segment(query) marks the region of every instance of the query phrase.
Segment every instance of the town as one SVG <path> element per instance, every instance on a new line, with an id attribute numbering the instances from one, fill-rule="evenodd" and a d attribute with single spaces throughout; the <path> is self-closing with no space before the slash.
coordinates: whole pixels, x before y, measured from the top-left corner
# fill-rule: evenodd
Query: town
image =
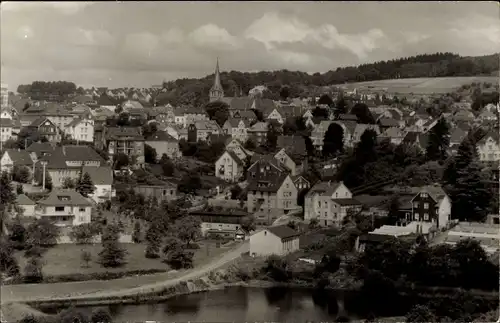
<path id="1" fill-rule="evenodd" d="M 412 285 L 438 294 L 436 288 L 460 289 L 454 301 L 463 303 L 480 292 L 498 294 L 499 228 L 499 164 L 500 158 L 498 84 L 475 79 L 444 93 L 406 93 L 375 86 L 316 86 L 314 92 L 298 94 L 297 87 L 284 83 L 273 89 L 261 84 L 249 89 L 228 80 L 229 74 L 223 71 L 224 60 L 217 60 L 206 94 L 202 104 L 174 101 L 169 95 L 173 81 L 149 88 L 81 88 L 70 82 L 36 82 L 18 87 L 16 94 L 2 84 L 1 117 L 1 184 L 2 226 L 1 269 L 3 277 L 2 298 L 25 303 L 66 297 L 55 287 L 22 297 L 11 292 L 29 284 L 67 284 L 80 281 L 90 281 L 80 293 L 97 293 L 97 285 L 123 290 L 154 284 L 188 274 L 191 279 L 214 275 L 215 270 L 225 270 L 226 282 L 260 280 L 336 288 L 362 285 L 372 297 L 363 310 L 374 317 L 383 317 L 394 296 L 392 289 L 406 290 Z M 465 318 L 476 319 L 496 307 L 474 304 L 474 311 L 441 304 L 442 312 L 419 304 L 400 314 L 409 322 L 429 321 L 458 322 Z M 117 279 L 134 276 L 136 284 Z M 224 278 L 210 278 L 220 284 Z"/>

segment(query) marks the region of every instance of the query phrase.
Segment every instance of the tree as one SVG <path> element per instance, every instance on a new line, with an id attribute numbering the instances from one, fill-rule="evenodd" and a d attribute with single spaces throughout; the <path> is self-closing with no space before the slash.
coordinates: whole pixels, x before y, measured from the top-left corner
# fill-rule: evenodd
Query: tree
<path id="1" fill-rule="evenodd" d="M 341 126 L 335 122 L 330 125 L 325 133 L 324 139 L 323 150 L 323 156 L 326 157 L 332 156 L 339 152 L 343 152 L 344 136 L 344 132 Z"/>
<path id="2" fill-rule="evenodd" d="M 155 149 L 149 145 L 145 144 L 144 147 L 144 152 L 145 162 L 151 164 L 155 164 L 157 160 L 157 153 Z"/>
<path id="3" fill-rule="evenodd" d="M 123 168 L 124 167 L 128 166 L 130 162 L 128 157 L 126 154 L 122 153 L 119 153 L 114 156 L 114 169 L 118 170 Z"/>
<path id="4" fill-rule="evenodd" d="M 269 151 L 273 151 L 276 149 L 277 145 L 278 135 L 279 137 L 280 133 L 276 126 L 271 123 L 268 124 L 268 129 L 267 133 L 266 138 L 267 139 L 266 146 Z"/>
<path id="5" fill-rule="evenodd" d="M 398 194 L 396 194 L 392 196 L 387 210 L 388 212 L 387 224 L 390 225 L 395 225 L 399 220 L 399 211 L 401 207 L 401 202 L 400 204 L 399 198 L 400 198 Z"/>
<path id="6" fill-rule="evenodd" d="M 283 100 L 287 100 L 290 95 L 290 90 L 288 86 L 283 86 L 281 89 L 279 94 L 281 99 Z"/>
<path id="7" fill-rule="evenodd" d="M 406 322 L 413 322 L 417 323 L 426 322 L 438 322 L 437 318 L 434 314 L 427 306 L 423 305 L 415 305 L 406 315 Z"/>
<path id="8" fill-rule="evenodd" d="M 229 116 L 229 105 L 223 102 L 219 101 L 214 101 L 216 102 L 212 102 L 208 103 L 205 107 L 205 110 L 209 116 L 210 119 L 215 121 L 222 127 L 228 118 Z"/>
<path id="9" fill-rule="evenodd" d="M 172 230 L 176 233 L 176 237 L 178 237 L 186 246 L 197 240 L 201 235 L 201 221 L 198 217 L 192 216 L 186 216 L 175 220 Z"/>
<path id="10" fill-rule="evenodd" d="M 90 322 L 95 323 L 112 323 L 112 317 L 110 313 L 107 309 L 102 308 L 98 308 L 94 310 L 93 311 L 91 315 Z"/>
<path id="11" fill-rule="evenodd" d="M 11 245 L 4 236 L 0 240 L 0 272 L 5 273 L 9 276 L 17 276 L 19 273 L 19 266 L 15 257 L 14 256 L 14 251 Z"/>
<path id="12" fill-rule="evenodd" d="M 0 178 L 0 202 L 2 206 L 2 209 L 5 209 L 5 206 L 11 205 L 15 202 L 16 198 L 15 194 L 13 193 L 13 189 L 11 181 L 10 181 L 8 173 L 4 171 L 1 175 Z"/>
<path id="13" fill-rule="evenodd" d="M 444 161 L 447 156 L 447 152 L 449 145 L 449 126 L 444 118 L 440 118 L 436 124 L 429 132 L 428 141 L 426 149 L 426 156 L 428 160 Z"/>
<path id="14" fill-rule="evenodd" d="M 183 242 L 179 238 L 172 236 L 166 237 L 166 243 L 163 252 L 166 257 L 166 261 L 173 269 L 190 268 L 193 266 L 193 261 L 194 253 L 186 249 Z"/>
<path id="15" fill-rule="evenodd" d="M 23 185 L 22 184 L 18 184 L 16 187 L 16 193 L 17 195 L 21 195 L 25 193 L 24 192 Z"/>
<path id="16" fill-rule="evenodd" d="M 201 188 L 201 180 L 200 176 L 196 173 L 190 173 L 188 174 L 183 176 L 178 186 L 179 193 L 180 192 L 182 192 L 188 194 L 192 194 L 196 193 L 197 189 Z"/>
<path id="17" fill-rule="evenodd" d="M 316 108 L 312 110 L 312 115 L 317 118 L 327 119 L 329 115 L 329 113 L 327 109 L 317 106 Z"/>
<path id="18" fill-rule="evenodd" d="M 250 138 L 247 140 L 246 140 L 243 146 L 245 149 L 250 150 L 254 150 L 256 147 L 256 145 L 254 141 Z"/>
<path id="19" fill-rule="evenodd" d="M 235 200 L 239 199 L 243 191 L 241 187 L 237 184 L 236 184 L 232 186 L 230 191 L 231 193 L 231 199 Z"/>
<path id="20" fill-rule="evenodd" d="M 125 250 L 121 248 L 118 241 L 119 237 L 119 232 L 118 228 L 114 226 L 108 225 L 105 230 L 102 236 L 102 244 L 103 248 L 99 254 L 99 262 L 102 266 L 106 268 L 111 267 L 111 268 L 120 267 L 126 263 L 125 258 L 127 254 Z"/>
<path id="21" fill-rule="evenodd" d="M 76 184 L 71 178 L 67 177 L 63 179 L 62 188 L 65 189 L 74 189 L 76 186 Z"/>
<path id="22" fill-rule="evenodd" d="M 249 215 L 244 217 L 243 217 L 241 221 L 241 228 L 247 232 L 250 232 L 255 230 L 256 229 L 255 222 L 255 218 L 253 215 Z"/>
<path id="23" fill-rule="evenodd" d="M 142 240 L 141 225 L 139 221 L 136 221 L 134 224 L 134 230 L 132 235 L 132 239 L 134 243 L 140 243 Z"/>
<path id="24" fill-rule="evenodd" d="M 292 276 L 290 265 L 287 259 L 277 256 L 273 255 L 266 258 L 266 263 L 264 267 L 264 270 L 270 278 L 278 282 L 286 282 L 290 280 Z"/>
<path id="25" fill-rule="evenodd" d="M 76 191 L 80 193 L 82 196 L 87 197 L 92 194 L 95 190 L 95 187 L 90 176 L 87 171 L 85 172 L 78 182 L 76 186 Z"/>
<path id="26" fill-rule="evenodd" d="M 81 255 L 81 259 L 84 264 L 84 267 L 87 268 L 89 267 L 89 264 L 92 259 L 92 256 L 90 252 L 86 250 L 82 250 Z"/>
<path id="27" fill-rule="evenodd" d="M 363 103 L 356 103 L 352 108 L 350 112 L 355 115 L 357 116 L 358 120 L 359 123 L 366 124 L 375 124 L 375 122 L 374 118 L 369 109 L 367 105 Z"/>
<path id="28" fill-rule="evenodd" d="M 57 245 L 57 240 L 60 234 L 60 228 L 48 219 L 44 217 L 36 220 L 28 226 L 27 231 L 27 235 L 28 237 L 27 242 L 27 246 L 50 247 Z"/>
<path id="29" fill-rule="evenodd" d="M 166 154 L 162 154 L 162 156 L 159 162 L 162 168 L 163 174 L 165 176 L 173 176 L 175 169 L 174 165 L 170 159 Z"/>
<path id="30" fill-rule="evenodd" d="M 23 316 L 23 318 L 18 322 L 21 323 L 40 323 L 41 321 L 40 319 L 32 314 L 30 314 Z"/>
<path id="31" fill-rule="evenodd" d="M 160 232 L 160 226 L 152 221 L 149 226 L 147 232 L 146 230 L 145 238 L 147 245 L 145 255 L 146 258 L 150 258 L 154 259 L 159 257 L 159 254 L 162 242 L 162 232 Z"/>
<path id="32" fill-rule="evenodd" d="M 39 185 L 43 186 L 43 167 L 39 165 L 38 164 L 35 168 L 35 172 L 34 176 L 35 180 Z M 49 190 L 52 190 L 52 179 L 47 169 L 45 171 L 45 188 Z"/>
<path id="33" fill-rule="evenodd" d="M 9 232 L 10 230 L 9 240 L 11 243 L 13 248 L 19 250 L 25 249 L 27 237 L 27 232 L 25 228 L 21 223 L 19 217 L 17 217 L 15 221 L 11 226 Z"/>
<path id="34" fill-rule="evenodd" d="M 28 183 L 30 179 L 30 170 L 25 166 L 19 166 L 15 165 L 13 169 L 13 175 L 12 173 L 13 180 L 17 181 L 21 183 Z"/>
<path id="35" fill-rule="evenodd" d="M 74 307 L 71 307 L 64 310 L 58 315 L 59 317 L 59 322 L 62 323 L 85 323 L 89 322 L 89 321 L 86 315 L 81 311 Z"/>
<path id="36" fill-rule="evenodd" d="M 99 228 L 93 223 L 84 223 L 86 224 L 82 224 L 75 226 L 73 226 L 71 232 L 70 230 L 69 237 L 77 244 L 90 244 L 92 243 L 95 236 L 99 234 Z"/>
<path id="37" fill-rule="evenodd" d="M 42 281 L 43 280 L 42 263 L 40 258 L 36 257 L 30 257 L 32 258 L 28 259 L 27 263 L 24 269 L 24 274 L 23 278 L 26 283 L 38 283 Z"/>

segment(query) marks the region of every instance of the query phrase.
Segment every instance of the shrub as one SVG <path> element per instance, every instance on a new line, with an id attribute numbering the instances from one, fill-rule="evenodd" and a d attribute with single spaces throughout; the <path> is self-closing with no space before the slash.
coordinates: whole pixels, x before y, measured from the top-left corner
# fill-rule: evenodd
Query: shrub
<path id="1" fill-rule="evenodd" d="M 99 308 L 97 309 L 96 309 L 92 312 L 90 321 L 93 323 L 110 323 L 112 322 L 112 318 L 110 313 L 109 310 L 103 308 Z"/>
<path id="2" fill-rule="evenodd" d="M 287 259 L 272 255 L 272 256 L 268 257 L 266 261 L 266 266 L 265 264 L 264 270 L 270 278 L 278 282 L 286 282 L 290 280 L 292 275 L 290 269 L 290 265 Z"/>
<path id="3" fill-rule="evenodd" d="M 24 281 L 27 283 L 37 283 L 42 281 L 43 279 L 42 266 L 41 259 L 37 257 L 33 257 L 29 259 L 27 264 L 24 270 Z"/>

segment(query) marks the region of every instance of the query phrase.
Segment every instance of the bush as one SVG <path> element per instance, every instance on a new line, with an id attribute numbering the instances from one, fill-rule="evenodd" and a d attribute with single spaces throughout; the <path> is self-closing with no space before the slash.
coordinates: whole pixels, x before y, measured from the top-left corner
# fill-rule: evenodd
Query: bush
<path id="1" fill-rule="evenodd" d="M 77 244 L 88 244 L 93 243 L 93 238 L 99 234 L 99 230 L 97 226 L 93 223 L 85 223 L 87 224 L 76 225 L 78 226 L 73 226 L 72 231 L 68 234 L 72 241 L 73 241 Z"/>
<path id="2" fill-rule="evenodd" d="M 99 308 L 97 309 L 96 309 L 92 312 L 90 321 L 93 323 L 110 323 L 112 322 L 112 318 L 110 313 L 109 310 L 103 308 Z"/>
<path id="3" fill-rule="evenodd" d="M 70 307 L 70 308 L 64 310 L 58 315 L 60 323 L 85 323 L 89 322 L 89 321 L 85 314 L 79 310 L 74 307 Z"/>
<path id="4" fill-rule="evenodd" d="M 290 269 L 290 265 L 287 259 L 274 255 L 267 258 L 265 267 L 264 268 L 264 272 L 272 279 L 278 282 L 287 282 L 292 278 L 292 274 Z"/>
<path id="5" fill-rule="evenodd" d="M 42 281 L 43 279 L 42 266 L 41 259 L 37 257 L 33 257 L 29 259 L 27 264 L 24 270 L 24 281 L 27 283 L 37 283 Z"/>

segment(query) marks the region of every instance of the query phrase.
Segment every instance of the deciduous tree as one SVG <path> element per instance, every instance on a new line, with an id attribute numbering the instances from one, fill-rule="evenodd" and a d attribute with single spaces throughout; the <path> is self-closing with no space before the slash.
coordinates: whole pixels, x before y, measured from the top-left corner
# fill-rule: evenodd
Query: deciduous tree
<path id="1" fill-rule="evenodd" d="M 333 156 L 338 153 L 343 151 L 344 139 L 344 132 L 341 126 L 333 122 L 328 128 L 325 134 L 323 142 L 323 148 L 322 152 L 324 157 L 328 157 Z"/>

